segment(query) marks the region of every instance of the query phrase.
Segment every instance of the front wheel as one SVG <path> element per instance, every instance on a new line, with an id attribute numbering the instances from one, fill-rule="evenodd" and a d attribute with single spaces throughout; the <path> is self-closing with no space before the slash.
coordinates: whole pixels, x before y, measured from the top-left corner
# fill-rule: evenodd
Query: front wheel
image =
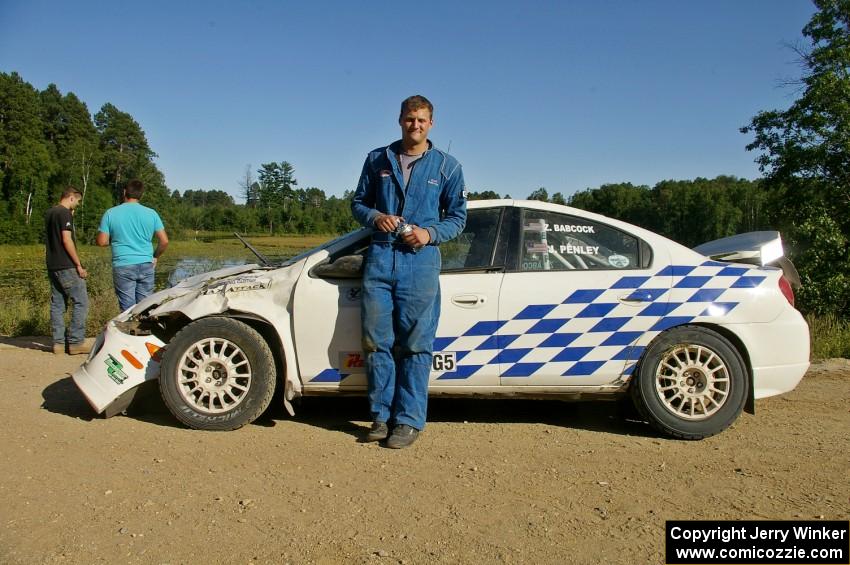
<path id="1" fill-rule="evenodd" d="M 237 429 L 255 420 L 269 405 L 275 388 L 276 374 L 274 358 L 264 338 L 255 330 L 243 322 L 231 318 L 213 317 L 193 322 L 178 332 L 165 349 L 159 382 L 160 390 L 165 404 L 176 418 L 191 428 L 222 431 Z"/>
<path id="2" fill-rule="evenodd" d="M 654 427 L 665 434 L 684 439 L 701 439 L 721 432 L 734 422 L 740 414 L 748 396 L 749 382 L 742 359 L 732 344 L 721 335 L 706 328 L 695 326 L 683 326 L 664 333 L 651 343 L 640 360 L 636 376 L 630 387 L 632 398 L 641 415 Z"/>

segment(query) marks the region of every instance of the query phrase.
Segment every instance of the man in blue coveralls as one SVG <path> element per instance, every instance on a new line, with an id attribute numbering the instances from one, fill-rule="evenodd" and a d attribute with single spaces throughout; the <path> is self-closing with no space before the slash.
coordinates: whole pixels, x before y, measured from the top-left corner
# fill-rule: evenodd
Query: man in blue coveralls
<path id="1" fill-rule="evenodd" d="M 352 203 L 353 216 L 364 226 L 374 228 L 364 267 L 362 290 L 362 331 L 368 381 L 368 398 L 373 422 L 366 439 L 371 442 L 387 439 L 387 447 L 399 449 L 411 445 L 425 425 L 433 343 L 440 312 L 439 274 L 441 266 L 439 244 L 455 237 L 463 230 L 466 219 L 466 196 L 461 166 L 456 159 L 433 146 L 427 138 L 433 123 L 433 106 L 426 98 L 416 95 L 403 100 L 399 119 L 403 139 L 368 153 Z"/>

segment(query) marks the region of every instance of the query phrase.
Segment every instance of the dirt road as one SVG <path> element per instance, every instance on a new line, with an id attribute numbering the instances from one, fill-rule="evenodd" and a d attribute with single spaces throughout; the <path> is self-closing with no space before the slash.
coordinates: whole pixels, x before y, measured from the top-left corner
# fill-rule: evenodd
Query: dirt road
<path id="1" fill-rule="evenodd" d="M 841 360 L 815 365 L 794 393 L 757 402 L 757 415 L 743 415 L 732 428 L 718 436 L 695 443 L 659 438 L 647 425 L 621 420 L 613 403 L 568 404 L 536 401 L 432 400 L 429 426 L 413 448 L 396 451 L 356 441 L 367 425 L 362 399 L 310 399 L 302 403 L 294 420 L 279 410 L 240 431 L 223 433 L 197 432 L 181 427 L 154 396 L 144 412 L 106 420 L 95 418 L 68 375 L 83 359 L 43 352 L 43 341 L 0 339 L 0 412 L 4 421 L 0 445 L 0 562 L 5 563 L 545 563 L 663 563 L 665 519 L 850 519 L 850 362 Z"/>

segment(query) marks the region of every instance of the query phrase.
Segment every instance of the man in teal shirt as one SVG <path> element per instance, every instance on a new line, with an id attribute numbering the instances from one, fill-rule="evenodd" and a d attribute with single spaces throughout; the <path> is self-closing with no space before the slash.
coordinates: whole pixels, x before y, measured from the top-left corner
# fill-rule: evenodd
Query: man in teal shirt
<path id="1" fill-rule="evenodd" d="M 129 182 L 124 190 L 124 203 L 106 211 L 101 221 L 96 241 L 99 246 L 111 245 L 113 272 L 113 281 L 120 308 L 122 312 L 134 305 L 152 293 L 154 282 L 154 270 L 157 260 L 164 252 L 168 244 L 168 238 L 162 221 L 156 211 L 138 203 L 144 191 L 144 185 L 140 180 L 134 179 Z M 154 235 L 158 238 L 157 248 L 153 252 L 151 242 Z"/>

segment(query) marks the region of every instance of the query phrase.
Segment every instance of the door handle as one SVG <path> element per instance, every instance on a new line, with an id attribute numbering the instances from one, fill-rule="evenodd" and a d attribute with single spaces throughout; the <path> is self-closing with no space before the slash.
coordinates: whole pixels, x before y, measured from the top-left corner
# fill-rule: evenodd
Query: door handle
<path id="1" fill-rule="evenodd" d="M 477 308 L 482 306 L 486 301 L 486 296 L 473 294 L 461 294 L 459 295 L 454 295 L 451 299 L 452 303 L 460 307 L 467 308 Z"/>
<path id="2" fill-rule="evenodd" d="M 652 293 L 644 291 L 637 290 L 627 295 L 620 296 L 618 300 L 625 303 L 634 304 L 639 304 L 647 302 L 652 302 L 654 299 Z"/>

